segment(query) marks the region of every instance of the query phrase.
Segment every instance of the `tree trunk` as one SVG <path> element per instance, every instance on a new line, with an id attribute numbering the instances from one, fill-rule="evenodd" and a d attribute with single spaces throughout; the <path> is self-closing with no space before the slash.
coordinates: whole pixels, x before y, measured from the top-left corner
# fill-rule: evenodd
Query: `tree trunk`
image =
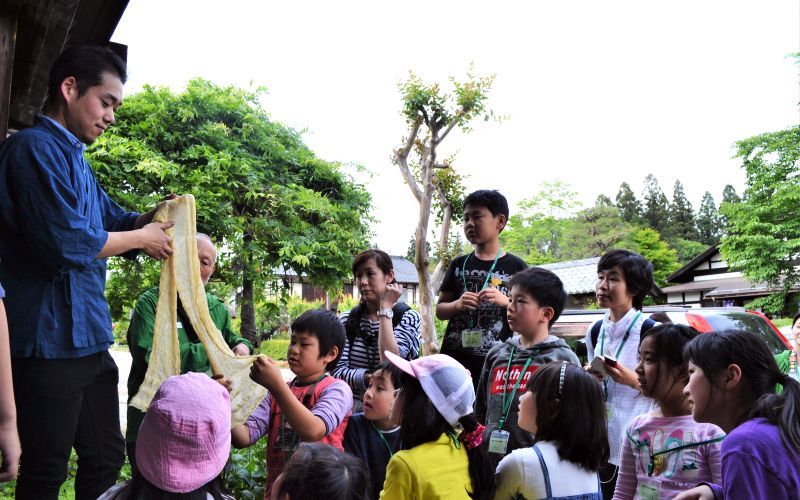
<path id="1" fill-rule="evenodd" d="M 450 227 L 452 216 L 452 207 L 443 194 L 441 190 L 439 190 L 440 201 L 444 207 L 439 240 L 440 256 L 431 278 L 431 292 L 434 297 L 440 286 L 446 271 L 450 264 L 449 251 L 449 239 Z"/>
<path id="2" fill-rule="evenodd" d="M 424 193 L 420 205 L 418 225 L 416 231 L 416 239 L 415 246 L 416 250 L 415 263 L 419 279 L 419 310 L 422 322 L 423 351 L 426 355 L 438 352 L 438 346 L 434 320 L 433 299 L 430 276 L 428 269 L 428 258 L 426 250 L 427 231 L 429 222 L 432 193 L 429 173 L 424 173 L 422 182 L 428 181 L 423 189 Z"/>
<path id="3" fill-rule="evenodd" d="M 240 295 L 240 335 L 251 342 L 255 346 L 259 345 L 257 337 L 254 304 L 254 286 L 253 279 L 249 276 L 252 270 L 251 261 L 249 257 L 245 255 L 242 259 L 242 291 Z M 243 238 L 244 242 L 244 247 L 247 248 L 247 244 L 252 241 L 252 235 L 245 233 Z"/>

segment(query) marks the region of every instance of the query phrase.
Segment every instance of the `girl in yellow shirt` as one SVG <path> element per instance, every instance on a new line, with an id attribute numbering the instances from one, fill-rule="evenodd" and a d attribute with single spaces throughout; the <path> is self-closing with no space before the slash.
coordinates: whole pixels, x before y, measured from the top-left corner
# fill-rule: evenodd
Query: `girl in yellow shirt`
<path id="1" fill-rule="evenodd" d="M 388 360 L 404 372 L 390 418 L 397 425 L 401 426 L 401 440 L 403 449 L 394 454 L 388 465 L 381 499 L 489 499 L 494 497 L 494 483 L 493 468 L 485 452 L 481 446 L 484 428 L 475 418 L 473 411 L 475 394 L 470 373 L 459 363 L 447 355 L 437 354 L 409 361 L 387 351 L 385 354 Z"/>

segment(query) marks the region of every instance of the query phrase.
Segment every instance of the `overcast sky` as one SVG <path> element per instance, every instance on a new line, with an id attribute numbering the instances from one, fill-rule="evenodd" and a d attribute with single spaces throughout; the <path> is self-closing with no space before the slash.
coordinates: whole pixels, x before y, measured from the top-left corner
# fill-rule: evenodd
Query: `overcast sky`
<path id="1" fill-rule="evenodd" d="M 416 226 L 418 206 L 390 157 L 406 132 L 397 85 L 412 70 L 428 82 L 446 82 L 449 75 L 462 79 L 471 61 L 478 75 L 497 74 L 488 106 L 509 119 L 501 123 L 478 123 L 470 135 L 453 132 L 444 143 L 441 157 L 457 152 L 455 168 L 468 175 L 467 189 L 497 188 L 507 196 L 513 211 L 519 201 L 536 193 L 540 182 L 559 180 L 570 184 L 587 206 L 602 192 L 613 198 L 623 180 L 641 197 L 644 176 L 654 172 L 669 199 L 675 180 L 680 178 L 696 211 L 704 191 L 709 190 L 719 204 L 724 184 L 732 183 L 741 194 L 745 176 L 734 155 L 733 142 L 764 132 L 779 130 L 800 123 L 798 66 L 786 55 L 800 51 L 800 2 L 795 0 L 707 1 L 439 1 L 376 2 L 372 1 L 304 2 L 177 0 L 132 0 L 112 40 L 128 45 L 129 94 L 145 84 L 166 85 L 179 91 L 189 79 L 200 76 L 220 84 L 263 85 L 270 90 L 262 103 L 273 119 L 305 132 L 305 142 L 323 159 L 364 165 L 373 175 L 358 177 L 373 195 L 374 239 L 382 249 L 403 255 Z"/>

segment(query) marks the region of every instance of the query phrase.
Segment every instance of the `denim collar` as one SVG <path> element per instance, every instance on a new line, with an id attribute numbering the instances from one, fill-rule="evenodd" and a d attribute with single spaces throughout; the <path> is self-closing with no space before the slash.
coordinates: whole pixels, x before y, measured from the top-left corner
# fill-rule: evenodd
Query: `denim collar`
<path id="1" fill-rule="evenodd" d="M 47 120 L 48 122 L 52 124 L 63 133 L 72 145 L 74 147 L 83 151 L 85 148 L 87 146 L 83 143 L 73 134 L 65 127 L 57 121 L 50 117 L 46 115 L 38 115 L 39 118 Z"/>

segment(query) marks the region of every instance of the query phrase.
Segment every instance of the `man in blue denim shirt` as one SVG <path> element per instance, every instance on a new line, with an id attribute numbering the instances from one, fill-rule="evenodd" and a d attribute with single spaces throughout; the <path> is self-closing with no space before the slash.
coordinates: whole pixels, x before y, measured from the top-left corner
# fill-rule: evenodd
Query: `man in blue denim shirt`
<path id="1" fill-rule="evenodd" d="M 172 224 L 151 223 L 154 210 L 144 214 L 122 210 L 101 188 L 83 155 L 86 144 L 91 144 L 114 120 L 114 113 L 121 103 L 126 70 L 124 62 L 107 48 L 83 46 L 67 49 L 54 63 L 48 83 L 48 96 L 43 113 L 31 128 L 15 133 L 0 146 L 0 278 L 8 293 L 5 305 L 8 315 L 14 385 L 23 454 L 16 498 L 55 499 L 66 476 L 67 462 L 73 446 L 79 458 L 75 489 L 77 499 L 94 499 L 115 482 L 124 458 L 124 442 L 119 428 L 118 369 L 107 350 L 113 341 L 110 316 L 105 296 L 106 257 L 141 250 L 153 258 L 164 259 L 172 253 L 165 230 Z"/>

